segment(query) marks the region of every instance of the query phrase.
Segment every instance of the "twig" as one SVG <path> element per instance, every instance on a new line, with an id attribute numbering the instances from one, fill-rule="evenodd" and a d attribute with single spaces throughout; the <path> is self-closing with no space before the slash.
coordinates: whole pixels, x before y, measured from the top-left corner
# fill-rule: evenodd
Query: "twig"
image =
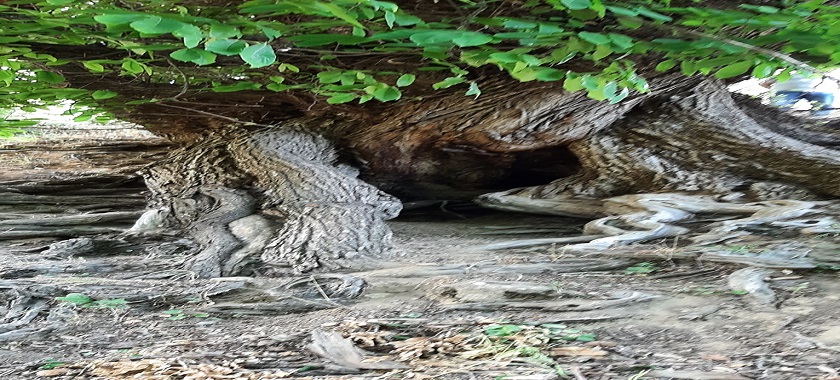
<path id="1" fill-rule="evenodd" d="M 587 379 L 582 373 L 579 367 L 572 367 L 571 366 L 570 371 L 574 376 L 576 380 L 587 380 Z"/>
<path id="2" fill-rule="evenodd" d="M 315 278 L 314 275 L 310 275 L 310 276 L 309 280 L 313 283 L 318 291 L 325 300 L 332 303 L 336 303 L 334 301 L 330 299 L 330 298 L 319 284 Z"/>
<path id="3" fill-rule="evenodd" d="M 269 128 L 274 128 L 275 126 L 264 124 L 243 121 L 238 119 L 225 116 L 209 112 L 199 110 L 191 108 L 162 103 L 154 103 L 157 105 L 172 108 L 189 111 L 208 116 L 225 120 L 244 125 L 251 126 L 259 126 Z"/>
<path id="4" fill-rule="evenodd" d="M 183 82 L 182 90 L 176 95 L 170 99 L 177 101 L 179 97 L 185 94 L 188 90 L 189 86 L 189 82 L 188 78 L 184 72 L 179 68 L 170 60 L 166 59 L 167 63 L 181 75 Z"/>

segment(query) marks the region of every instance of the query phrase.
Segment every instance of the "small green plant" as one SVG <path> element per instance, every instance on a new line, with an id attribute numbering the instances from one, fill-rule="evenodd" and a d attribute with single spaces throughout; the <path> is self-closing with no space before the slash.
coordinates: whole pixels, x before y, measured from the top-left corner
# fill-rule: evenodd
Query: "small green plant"
<path id="1" fill-rule="evenodd" d="M 625 274 L 636 275 L 642 275 L 652 273 L 659 269 L 654 263 L 646 262 L 641 262 L 625 269 Z"/>
<path id="2" fill-rule="evenodd" d="M 484 331 L 485 335 L 493 337 L 504 337 L 511 336 L 522 330 L 521 326 L 509 324 L 504 324 L 502 325 L 492 325 L 485 328 Z"/>
<path id="3" fill-rule="evenodd" d="M 584 333 L 577 329 L 570 328 L 566 325 L 560 324 L 542 324 L 540 327 L 547 329 L 549 337 L 560 339 L 566 341 L 591 342 L 596 340 L 597 336 L 592 333 Z"/>
<path id="4" fill-rule="evenodd" d="M 177 309 L 170 309 L 163 312 L 163 313 L 167 318 L 167 320 L 182 320 L 188 318 L 208 318 L 210 315 L 206 313 L 190 313 L 188 314 L 181 310 Z"/>
<path id="5" fill-rule="evenodd" d="M 749 294 L 749 292 L 745 290 L 734 290 L 730 291 L 730 294 L 737 295 L 739 296 Z"/>
<path id="6" fill-rule="evenodd" d="M 796 294 L 801 293 L 808 289 L 811 283 L 807 282 L 803 282 L 803 283 L 797 285 L 791 289 L 792 294 Z"/>
<path id="7" fill-rule="evenodd" d="M 55 297 L 55 300 L 69 303 L 84 308 L 103 308 L 114 309 L 127 307 L 127 301 L 123 298 L 106 299 L 96 300 L 82 293 L 70 293 L 62 297 Z"/>
<path id="8" fill-rule="evenodd" d="M 51 358 L 47 358 L 42 365 L 38 367 L 38 369 L 43 370 L 48 370 L 57 368 L 66 364 L 67 364 L 67 362 L 59 361 Z"/>

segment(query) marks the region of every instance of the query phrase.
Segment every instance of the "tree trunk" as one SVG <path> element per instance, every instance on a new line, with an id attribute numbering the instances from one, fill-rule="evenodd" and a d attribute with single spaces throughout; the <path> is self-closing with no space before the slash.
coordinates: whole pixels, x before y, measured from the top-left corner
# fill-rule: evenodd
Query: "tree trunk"
<path id="1" fill-rule="evenodd" d="M 712 229 L 717 239 L 749 224 L 778 222 L 815 212 L 820 203 L 788 201 L 753 205 L 760 200 L 829 198 L 840 195 L 840 178 L 833 175 L 840 167 L 840 152 L 834 149 L 838 133 L 815 123 L 792 118 L 765 106 L 747 100 L 743 109 L 718 81 L 664 74 L 650 82 L 654 92 L 636 95 L 614 105 L 564 91 L 553 84 L 501 82 L 481 87 L 485 94 L 475 99 L 451 93 L 394 105 L 366 105 L 346 114 L 346 108 L 315 107 L 316 111 L 293 109 L 273 128 L 222 127 L 220 122 L 197 122 L 192 129 L 210 126 L 209 133 L 194 133 L 181 141 L 199 138 L 144 173 L 153 195 L 152 208 L 131 230 L 141 234 L 163 227 L 179 227 L 203 247 L 188 265 L 200 277 L 258 273 L 275 274 L 352 266 L 388 252 L 391 235 L 384 221 L 399 214 L 400 202 L 377 187 L 406 199 L 469 199 L 481 194 L 478 203 L 497 209 L 598 218 L 587 226 L 587 234 L 612 236 L 578 246 L 589 249 L 687 233 L 685 228 L 672 225 L 697 213 L 720 213 L 747 216 Z M 223 111 L 224 96 L 205 94 L 194 102 L 214 104 L 213 115 Z M 166 118 L 158 118 L 150 127 L 159 130 Z M 174 111 L 160 105 L 152 105 L 158 113 Z"/>
<path id="2" fill-rule="evenodd" d="M 357 171 L 338 162 L 338 156 L 331 142 L 311 131 L 318 120 L 311 119 L 290 123 L 280 127 L 251 133 L 232 132 L 213 137 L 173 153 L 165 162 L 149 170 L 145 177 L 153 195 L 153 208 L 144 220 L 133 228 L 134 233 L 161 227 L 181 226 L 203 247 L 188 267 L 201 277 L 226 276 L 245 273 L 254 264 L 261 266 L 261 273 L 303 272 L 320 267 L 332 268 L 351 265 L 354 258 L 379 257 L 391 247 L 391 234 L 384 221 L 397 216 L 402 206 L 397 199 L 357 179 Z"/>

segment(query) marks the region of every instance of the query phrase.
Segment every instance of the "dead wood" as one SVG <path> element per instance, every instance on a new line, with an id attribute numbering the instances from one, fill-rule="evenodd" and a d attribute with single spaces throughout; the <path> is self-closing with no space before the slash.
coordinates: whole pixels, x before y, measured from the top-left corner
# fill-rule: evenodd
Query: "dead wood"
<path id="1" fill-rule="evenodd" d="M 73 226 L 98 224 L 117 221 L 136 220 L 143 212 L 131 211 L 129 212 L 115 212 L 95 213 L 63 216 L 37 217 L 10 219 L 5 218 L 3 214 L 0 214 L 0 229 L 33 226 L 43 227 L 54 226 Z"/>
<path id="2" fill-rule="evenodd" d="M 510 300 L 503 302 L 483 302 L 446 305 L 446 308 L 452 310 L 465 310 L 486 311 L 507 310 L 530 309 L 548 312 L 569 312 L 598 310 L 619 307 L 639 302 L 645 302 L 658 298 L 658 296 L 639 292 L 630 292 L 630 294 L 626 294 L 621 298 L 601 301 L 583 300 L 546 301 L 534 302 L 515 302 Z"/>
<path id="3" fill-rule="evenodd" d="M 750 378 L 733 373 L 714 372 L 692 371 L 681 371 L 669 369 L 664 370 L 654 370 L 645 373 L 645 376 L 659 378 L 680 379 L 703 380 L 749 380 Z"/>
<path id="4" fill-rule="evenodd" d="M 85 235 L 92 235 L 124 232 L 124 228 L 114 227 L 83 227 L 77 226 L 75 227 L 69 227 L 58 229 L 37 229 L 29 228 L 25 230 L 12 230 L 8 229 L 4 231 L 0 231 L 0 240 L 13 240 L 35 238 L 70 238 Z"/>
<path id="5" fill-rule="evenodd" d="M 135 205 L 144 203 L 144 197 L 138 194 L 141 189 L 129 191 L 129 194 L 113 194 L 118 191 L 109 190 L 103 195 L 99 195 L 93 198 L 90 196 L 68 195 L 36 195 L 17 192 L 0 192 L 0 205 L 25 205 L 29 204 L 42 205 L 82 205 L 89 206 L 99 204 L 103 204 L 111 206 L 126 205 Z"/>
<path id="6" fill-rule="evenodd" d="M 372 361 L 359 349 L 353 344 L 351 339 L 345 338 L 338 332 L 326 332 L 316 329 L 311 332 L 312 343 L 306 346 L 307 349 L 319 356 L 327 360 L 343 367 L 358 369 L 406 369 L 407 367 L 399 363 L 388 361 Z"/>
<path id="7" fill-rule="evenodd" d="M 510 264 L 498 262 L 482 262 L 470 264 L 420 264 L 409 266 L 404 266 L 354 273 L 354 275 L 364 278 L 381 278 L 385 277 L 404 278 L 417 278 L 422 279 L 430 277 L 464 274 L 514 274 L 571 273 L 577 272 L 602 271 L 625 267 L 632 264 L 633 260 L 619 259 L 565 258 L 556 262 L 534 263 L 524 263 Z"/>

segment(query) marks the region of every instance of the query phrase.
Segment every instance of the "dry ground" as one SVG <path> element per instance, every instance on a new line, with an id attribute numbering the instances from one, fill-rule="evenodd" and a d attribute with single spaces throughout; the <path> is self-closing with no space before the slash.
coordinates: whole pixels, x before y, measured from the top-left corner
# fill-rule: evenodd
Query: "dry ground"
<path id="1" fill-rule="evenodd" d="M 328 298 L 330 277 L 302 277 L 300 298 L 318 304 L 318 310 L 296 311 L 264 306 L 272 300 L 245 297 L 241 291 L 213 293 L 223 281 L 193 280 L 177 270 L 178 254 L 161 252 L 143 257 L 129 252 L 101 252 L 87 257 L 45 258 L 41 251 L 23 252 L 21 246 L 4 248 L 0 285 L 8 312 L 14 309 L 14 297 L 26 292 L 40 296 L 49 303 L 27 326 L 31 333 L 9 338 L 0 333 L 1 378 L 30 379 L 42 376 L 63 379 L 177 379 L 276 378 L 371 379 L 430 378 L 453 379 L 546 379 L 557 378 L 618 379 L 640 378 L 731 379 L 832 379 L 840 367 L 840 283 L 837 272 L 829 270 L 773 271 L 768 281 L 779 299 L 766 305 L 747 294 L 732 293 L 726 277 L 740 266 L 672 258 L 681 250 L 655 246 L 588 257 L 568 255 L 552 247 L 529 250 L 494 252 L 476 250 L 480 245 L 517 238 L 529 230 L 555 230 L 544 235 L 568 234 L 578 221 L 521 215 L 477 214 L 469 218 L 432 221 L 423 217 L 392 222 L 401 253 L 381 266 L 393 269 L 347 273 L 368 282 L 364 292 L 356 299 Z M 401 365 L 391 369 L 352 369 L 354 361 L 326 360 L 307 349 L 314 331 L 338 331 L 375 360 L 389 360 Z M 128 305 L 102 308 L 81 307 L 51 299 L 77 289 L 99 300 L 128 298 Z M 837 249 L 832 236 L 800 240 L 812 249 Z M 63 272 L 21 274 L 20 267 L 40 268 L 46 260 Z M 252 288 L 277 289 L 283 281 L 253 284 Z"/>

